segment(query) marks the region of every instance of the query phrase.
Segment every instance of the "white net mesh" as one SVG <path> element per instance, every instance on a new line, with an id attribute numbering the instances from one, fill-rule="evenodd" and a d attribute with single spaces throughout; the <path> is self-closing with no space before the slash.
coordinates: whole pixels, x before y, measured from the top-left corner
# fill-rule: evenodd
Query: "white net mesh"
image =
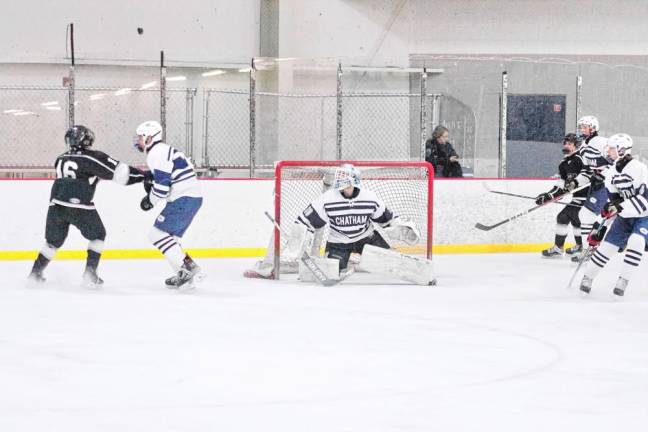
<path id="1" fill-rule="evenodd" d="M 344 161 L 344 163 L 352 163 L 361 173 L 361 188 L 366 188 L 376 192 L 390 210 L 402 217 L 409 217 L 420 231 L 420 239 L 415 245 L 409 245 L 396 241 L 390 241 L 393 247 L 402 252 L 424 256 L 431 256 L 432 234 L 432 174 L 429 169 L 429 165 L 423 162 L 384 162 Z M 315 161 L 311 162 L 282 162 L 277 165 L 275 192 L 277 194 L 275 214 L 284 232 L 288 232 L 299 214 L 314 200 L 332 185 L 336 168 L 343 162 L 339 161 Z M 327 227 L 317 234 L 311 254 L 316 255 L 323 251 L 327 236 Z"/>

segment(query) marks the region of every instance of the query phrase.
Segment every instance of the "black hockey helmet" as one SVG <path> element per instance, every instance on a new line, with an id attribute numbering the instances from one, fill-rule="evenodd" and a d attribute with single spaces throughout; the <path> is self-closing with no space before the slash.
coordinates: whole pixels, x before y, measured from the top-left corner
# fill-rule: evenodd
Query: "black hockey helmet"
<path id="1" fill-rule="evenodd" d="M 84 126 L 80 125 L 75 125 L 68 129 L 65 135 L 65 141 L 68 147 L 73 150 L 78 150 L 87 148 L 91 147 L 94 141 L 95 137 L 94 133 L 88 128 Z"/>
<path id="2" fill-rule="evenodd" d="M 566 142 L 573 143 L 577 149 L 579 148 L 582 142 L 581 138 L 577 134 L 573 133 L 568 133 L 564 136 L 563 140 L 563 144 L 568 143 Z"/>

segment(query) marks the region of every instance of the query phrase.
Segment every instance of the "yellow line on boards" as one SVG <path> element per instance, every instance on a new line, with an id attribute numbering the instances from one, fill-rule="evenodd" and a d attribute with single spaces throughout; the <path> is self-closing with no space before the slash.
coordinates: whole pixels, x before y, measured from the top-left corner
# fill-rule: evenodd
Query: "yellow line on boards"
<path id="1" fill-rule="evenodd" d="M 550 246 L 550 244 L 477 244 L 475 245 L 433 245 L 433 254 L 469 254 L 538 252 Z M 239 258 L 260 257 L 265 255 L 267 248 L 208 248 L 206 249 L 188 249 L 187 251 L 193 258 Z M 156 249 L 128 249 L 126 250 L 107 250 L 102 253 L 102 259 L 158 259 L 164 256 Z M 38 251 L 0 251 L 0 261 L 34 260 L 38 256 Z M 86 250 L 59 250 L 54 259 L 61 260 L 81 260 L 86 259 L 87 254 Z M 415 253 L 420 251 L 409 248 L 403 248 L 402 253 Z M 566 247 L 571 246 L 567 243 Z"/>

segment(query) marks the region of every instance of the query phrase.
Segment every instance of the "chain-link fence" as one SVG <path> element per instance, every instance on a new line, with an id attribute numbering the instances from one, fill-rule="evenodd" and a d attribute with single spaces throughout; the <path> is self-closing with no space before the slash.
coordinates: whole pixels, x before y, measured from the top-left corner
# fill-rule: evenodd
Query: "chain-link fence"
<path id="1" fill-rule="evenodd" d="M 73 86 L 74 106 L 67 87 L 20 86 L 0 87 L 0 171 L 49 168 L 58 154 L 65 150 L 63 136 L 71 118 L 95 130 L 98 148 L 127 163 L 144 164 L 144 158 L 132 149 L 135 126 L 144 120 L 164 118 L 167 141 L 192 156 L 198 168 L 229 173 L 234 176 L 255 176 L 282 159 L 307 160 L 422 160 L 425 143 L 437 125 L 446 126 L 465 173 L 486 177 L 505 176 L 552 176 L 561 156 L 559 136 L 575 129 L 577 117 L 590 114 L 599 117 L 602 136 L 624 131 L 635 139 L 634 154 L 641 159 L 648 157 L 648 126 L 644 123 L 648 72 L 641 59 L 611 57 L 592 59 L 563 57 L 558 59 L 420 55 L 410 57 L 411 68 L 372 68 L 344 64 L 336 59 L 254 59 L 251 68 L 221 70 L 184 68 L 165 75 L 153 68 L 137 70 L 139 83 L 149 80 L 145 85 L 117 85 L 131 76 L 126 67 L 109 74 L 84 67 L 76 78 L 68 81 Z M 187 87 L 160 86 L 160 80 L 186 80 Z M 201 81 L 202 77 L 219 77 L 220 81 Z M 103 80 L 111 86 L 94 85 Z"/>

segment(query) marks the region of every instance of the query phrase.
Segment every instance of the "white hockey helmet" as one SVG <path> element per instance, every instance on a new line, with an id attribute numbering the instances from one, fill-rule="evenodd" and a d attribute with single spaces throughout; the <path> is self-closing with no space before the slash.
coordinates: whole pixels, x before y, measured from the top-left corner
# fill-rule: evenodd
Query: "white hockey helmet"
<path id="1" fill-rule="evenodd" d="M 588 115 L 590 116 L 585 116 L 580 118 L 578 121 L 577 126 L 579 127 L 582 125 L 589 127 L 592 131 L 599 131 L 599 123 L 598 119 L 594 116 Z"/>
<path id="2" fill-rule="evenodd" d="M 136 138 L 135 147 L 142 152 L 149 149 L 155 143 L 162 141 L 163 129 L 159 122 L 152 120 L 140 124 L 136 130 Z"/>
<path id="3" fill-rule="evenodd" d="M 343 164 L 335 170 L 334 187 L 335 189 L 340 190 L 346 189 L 346 188 L 351 186 L 359 188 L 361 183 L 360 172 L 351 164 Z"/>
<path id="4" fill-rule="evenodd" d="M 623 133 L 618 133 L 611 136 L 608 140 L 608 146 L 615 149 L 617 153 L 620 158 L 627 154 L 631 154 L 631 150 L 633 146 L 633 141 L 631 137 L 627 134 Z"/>

